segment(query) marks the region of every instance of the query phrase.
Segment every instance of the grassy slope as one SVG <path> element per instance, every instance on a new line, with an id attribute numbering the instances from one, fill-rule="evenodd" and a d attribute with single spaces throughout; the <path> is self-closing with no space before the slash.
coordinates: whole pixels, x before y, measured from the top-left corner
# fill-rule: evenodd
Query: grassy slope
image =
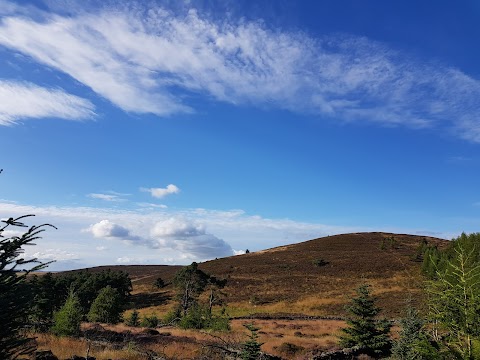
<path id="1" fill-rule="evenodd" d="M 224 290 L 231 315 L 238 316 L 263 312 L 272 313 L 300 313 L 309 315 L 332 316 L 343 316 L 345 304 L 358 286 L 365 282 L 371 284 L 386 315 L 392 317 L 398 317 L 410 297 L 415 305 L 421 303 L 421 288 L 424 280 L 420 274 L 420 263 L 412 260 L 420 243 L 424 239 L 441 247 L 445 246 L 447 241 L 429 237 L 398 234 L 374 233 L 355 233 L 327 237 L 253 253 L 210 261 L 200 264 L 201 269 L 220 278 L 228 278 L 227 286 Z M 134 287 L 134 299 L 137 308 L 144 308 L 144 312 L 158 311 L 163 313 L 170 307 L 174 293 L 171 285 L 159 291 L 151 286 L 158 276 L 168 283 L 180 267 L 174 266 L 146 266 L 115 266 L 111 268 L 127 271 L 132 276 Z M 329 264 L 319 267 L 313 263 L 318 259 L 324 259 Z M 96 271 L 107 267 L 90 269 Z"/>

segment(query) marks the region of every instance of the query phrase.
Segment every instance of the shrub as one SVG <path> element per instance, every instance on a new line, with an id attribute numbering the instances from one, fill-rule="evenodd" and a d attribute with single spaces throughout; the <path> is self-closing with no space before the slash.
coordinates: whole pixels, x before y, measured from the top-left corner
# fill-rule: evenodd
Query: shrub
<path id="1" fill-rule="evenodd" d="M 178 323 L 181 328 L 186 329 L 207 329 L 215 331 L 226 331 L 230 329 L 229 318 L 226 316 L 215 316 L 211 314 L 207 306 L 197 304 L 189 309 L 188 313 L 181 318 Z"/>
<path id="2" fill-rule="evenodd" d="M 164 288 L 166 285 L 163 279 L 159 277 L 159 278 L 156 279 L 154 283 L 154 287 L 158 289 Z"/>
<path id="3" fill-rule="evenodd" d="M 130 315 L 125 321 L 125 323 L 127 326 L 136 327 L 140 326 L 140 320 L 139 313 L 135 308 L 132 313 Z"/>
<path id="4" fill-rule="evenodd" d="M 122 303 L 120 295 L 117 290 L 111 287 L 112 286 L 107 286 L 101 290 L 97 297 L 92 304 L 92 305 L 88 314 L 88 320 L 92 322 L 99 322 L 112 324 L 116 324 L 122 320 Z"/>
<path id="5" fill-rule="evenodd" d="M 159 321 L 158 317 L 154 314 L 153 314 L 149 316 L 147 315 L 142 319 L 140 324 L 142 327 L 146 327 L 153 328 L 157 327 L 159 323 Z"/>
<path id="6" fill-rule="evenodd" d="M 80 326 L 83 315 L 81 306 L 78 297 L 72 292 L 71 292 L 64 305 L 59 311 L 54 314 L 54 324 L 52 328 L 53 333 L 58 336 L 80 336 Z"/>
<path id="7" fill-rule="evenodd" d="M 284 342 L 277 349 L 277 351 L 281 353 L 290 358 L 294 357 L 296 354 L 304 350 L 305 349 L 304 347 L 293 344 L 292 343 Z"/>
<path id="8" fill-rule="evenodd" d="M 321 267 L 326 265 L 330 263 L 329 262 L 324 260 L 325 259 L 316 259 L 312 261 L 313 264 L 318 267 Z"/>

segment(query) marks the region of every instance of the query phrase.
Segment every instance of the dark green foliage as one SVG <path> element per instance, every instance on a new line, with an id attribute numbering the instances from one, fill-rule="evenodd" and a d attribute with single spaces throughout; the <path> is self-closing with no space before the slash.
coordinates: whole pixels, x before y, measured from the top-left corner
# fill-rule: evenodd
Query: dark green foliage
<path id="1" fill-rule="evenodd" d="M 125 323 L 127 326 L 136 327 L 140 326 L 140 320 L 139 313 L 135 308 L 132 313 L 130 315 L 125 321 Z"/>
<path id="2" fill-rule="evenodd" d="M 400 360 L 432 360 L 439 359 L 440 355 L 438 347 L 430 340 L 428 334 L 424 328 L 425 322 L 419 315 L 418 311 L 410 307 L 407 310 L 406 317 L 400 320 L 401 329 L 398 340 L 394 344 L 392 348 L 392 358 Z"/>
<path id="3" fill-rule="evenodd" d="M 426 250 L 429 246 L 428 241 L 424 238 L 421 242 L 417 248 L 416 253 L 412 256 L 412 260 L 414 261 L 421 262 L 424 260 L 424 255 L 426 251 Z"/>
<path id="4" fill-rule="evenodd" d="M 390 237 L 383 238 L 381 243 L 380 248 L 382 250 L 396 249 L 398 248 L 398 244 L 396 239 L 392 236 L 388 236 Z"/>
<path id="5" fill-rule="evenodd" d="M 217 331 L 226 331 L 230 329 L 229 318 L 225 316 L 216 316 L 212 315 L 207 306 L 203 306 L 199 304 L 194 304 L 189 310 L 186 315 L 182 316 L 178 324 L 181 328 L 186 329 L 207 329 Z"/>
<path id="6" fill-rule="evenodd" d="M 55 308 L 56 299 L 58 296 L 55 289 L 55 280 L 50 272 L 41 276 L 34 275 L 30 281 L 30 285 L 33 293 L 33 300 L 30 312 L 29 321 L 33 329 L 38 332 L 45 332 L 49 330 L 52 325 Z"/>
<path id="7" fill-rule="evenodd" d="M 142 327 L 146 327 L 153 328 L 157 327 L 159 323 L 159 321 L 158 317 L 154 314 L 153 314 L 149 316 L 147 315 L 142 319 L 140 324 Z"/>
<path id="8" fill-rule="evenodd" d="M 166 286 L 164 280 L 160 277 L 156 279 L 154 283 L 154 287 L 156 287 L 158 289 L 164 288 Z"/>
<path id="9" fill-rule="evenodd" d="M 54 324 L 51 330 L 55 335 L 60 336 L 71 336 L 75 337 L 80 335 L 80 326 L 83 315 L 82 309 L 78 298 L 75 293 L 71 292 L 62 308 L 54 314 Z"/>
<path id="10" fill-rule="evenodd" d="M 24 334 L 28 323 L 28 313 L 33 297 L 31 289 L 26 280 L 28 273 L 34 271 L 44 268 L 47 264 L 42 264 L 34 259 L 25 259 L 21 257 L 24 251 L 23 247 L 29 245 L 33 245 L 33 241 L 40 238 L 39 234 L 44 231 L 45 226 L 52 226 L 47 224 L 29 227 L 20 221 L 25 218 L 34 215 L 26 215 L 15 219 L 11 218 L 3 222 L 2 226 L 0 226 L 0 359 L 15 359 L 19 357 L 27 355 L 34 351 L 36 347 L 33 341 Z M 9 227 L 14 227 L 29 228 L 22 235 L 9 237 L 3 237 L 4 231 Z"/>
<path id="11" fill-rule="evenodd" d="M 325 259 L 316 259 L 312 261 L 313 264 L 318 267 L 321 267 L 326 265 L 330 263 L 329 262 L 324 260 Z"/>
<path id="12" fill-rule="evenodd" d="M 385 320 L 375 320 L 380 310 L 375 304 L 375 298 L 370 294 L 369 285 L 362 285 L 357 290 L 357 297 L 353 298 L 350 305 L 346 308 L 351 317 L 346 321 L 349 327 L 342 329 L 343 334 L 340 338 L 340 345 L 347 348 L 356 347 L 360 347 L 368 355 L 376 357 L 388 355 L 391 347 L 391 342 L 389 336 L 391 325 L 389 321 Z"/>
<path id="13" fill-rule="evenodd" d="M 92 272 L 88 270 L 78 271 L 55 275 L 47 274 L 39 278 L 34 285 L 36 301 L 34 306 L 40 303 L 45 304 L 40 312 L 44 317 L 61 307 L 68 295 L 70 290 L 74 290 L 77 295 L 81 305 L 83 313 L 87 314 L 93 302 L 103 288 L 110 286 L 116 289 L 120 295 L 123 304 L 126 303 L 132 289 L 131 280 L 126 272 L 106 270 L 99 272 Z"/>
<path id="14" fill-rule="evenodd" d="M 198 264 L 194 262 L 190 265 L 185 267 L 178 271 L 173 280 L 173 283 L 178 290 L 178 296 L 180 300 L 180 304 L 182 311 L 184 317 L 187 313 L 189 308 L 196 303 L 199 295 L 205 288 L 209 282 L 210 276 L 198 268 Z"/>
<path id="15" fill-rule="evenodd" d="M 250 253 L 250 250 L 248 249 L 246 249 L 245 253 L 248 254 Z"/>
<path id="16" fill-rule="evenodd" d="M 112 286 L 107 286 L 100 291 L 97 297 L 93 302 L 87 317 L 90 322 L 99 322 L 112 324 L 116 324 L 122 320 L 122 314 L 123 310 L 121 297 L 117 290 L 111 287 Z"/>
<path id="17" fill-rule="evenodd" d="M 423 260 L 422 265 L 422 273 L 430 279 L 434 279 L 437 275 L 437 271 L 445 268 L 447 261 L 448 256 L 445 252 L 441 252 L 436 246 L 428 246 L 424 248 Z"/>
<path id="18" fill-rule="evenodd" d="M 261 353 L 261 345 L 264 345 L 258 342 L 258 333 L 259 328 L 254 326 L 253 324 L 247 324 L 243 325 L 250 331 L 249 337 L 242 345 L 242 350 L 240 354 L 240 358 L 244 360 L 256 360 L 260 357 Z"/>

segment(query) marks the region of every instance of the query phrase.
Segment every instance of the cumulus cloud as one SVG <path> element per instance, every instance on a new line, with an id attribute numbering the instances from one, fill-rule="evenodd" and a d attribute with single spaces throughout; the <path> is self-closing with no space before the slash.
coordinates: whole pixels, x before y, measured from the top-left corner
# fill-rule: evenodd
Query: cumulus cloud
<path id="1" fill-rule="evenodd" d="M 180 190 L 177 186 L 173 184 L 169 184 L 166 188 L 141 188 L 141 191 L 148 192 L 154 197 L 158 198 L 162 198 L 168 195 L 172 194 L 176 194 L 180 192 Z"/>
<path id="2" fill-rule="evenodd" d="M 90 118 L 94 116 L 94 106 L 90 101 L 67 93 L 59 89 L 49 89 L 29 83 L 0 80 L 0 125 L 11 125 L 22 119 L 34 119 L 51 117 L 69 120 L 82 120 Z"/>
<path id="3" fill-rule="evenodd" d="M 214 257 L 221 257 L 234 255 L 231 247 L 228 243 L 212 234 L 206 232 L 205 226 L 188 220 L 177 218 L 170 218 L 168 220 L 157 222 L 151 230 L 151 236 L 160 246 L 169 247 L 181 251 L 184 256 L 201 259 L 210 259 Z"/>
<path id="4" fill-rule="evenodd" d="M 130 230 L 122 226 L 112 222 L 108 220 L 103 220 L 95 224 L 90 227 L 90 230 L 94 237 L 101 238 L 114 238 L 127 239 L 131 238 Z"/>
<path id="5" fill-rule="evenodd" d="M 470 141 L 480 142 L 480 122 L 477 116 L 480 109 L 480 81 L 458 70 L 439 64 L 429 64 L 397 52 L 383 44 L 359 37 L 327 35 L 315 38 L 304 33 L 272 28 L 259 21 L 224 19 L 216 20 L 195 10 L 175 12 L 153 5 L 143 7 L 137 4 L 113 10 L 107 7 L 90 12 L 74 12 L 66 16 L 55 14 L 28 16 L 26 8 L 21 11 L 12 6 L 0 24 L 0 44 L 29 56 L 38 62 L 67 74 L 125 111 L 141 113 L 153 113 L 161 116 L 193 110 L 188 103 L 191 95 L 203 94 L 212 99 L 229 103 L 276 107 L 293 111 L 317 114 L 338 121 L 367 121 L 390 125 L 404 125 L 416 128 L 431 127 L 445 128 Z"/>

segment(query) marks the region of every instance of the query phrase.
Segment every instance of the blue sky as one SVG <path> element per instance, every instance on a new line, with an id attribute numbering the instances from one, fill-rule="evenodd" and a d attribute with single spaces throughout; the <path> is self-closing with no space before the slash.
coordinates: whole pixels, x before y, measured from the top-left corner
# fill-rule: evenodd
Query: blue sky
<path id="1" fill-rule="evenodd" d="M 48 232 L 27 254 L 44 260 L 57 259 L 52 270 L 106 264 L 152 263 L 181 264 L 302 241 L 331 234 L 356 231 L 385 231 L 426 234 L 447 238 L 479 230 L 480 200 L 477 181 L 480 170 L 480 51 L 478 47 L 480 6 L 477 1 L 452 2 L 382 1 L 161 1 L 125 2 L 27 1 L 0 1 L 0 141 L 2 148 L 0 187 L 0 216 L 6 217 L 35 213 L 35 222 L 53 222 L 60 229 Z"/>

